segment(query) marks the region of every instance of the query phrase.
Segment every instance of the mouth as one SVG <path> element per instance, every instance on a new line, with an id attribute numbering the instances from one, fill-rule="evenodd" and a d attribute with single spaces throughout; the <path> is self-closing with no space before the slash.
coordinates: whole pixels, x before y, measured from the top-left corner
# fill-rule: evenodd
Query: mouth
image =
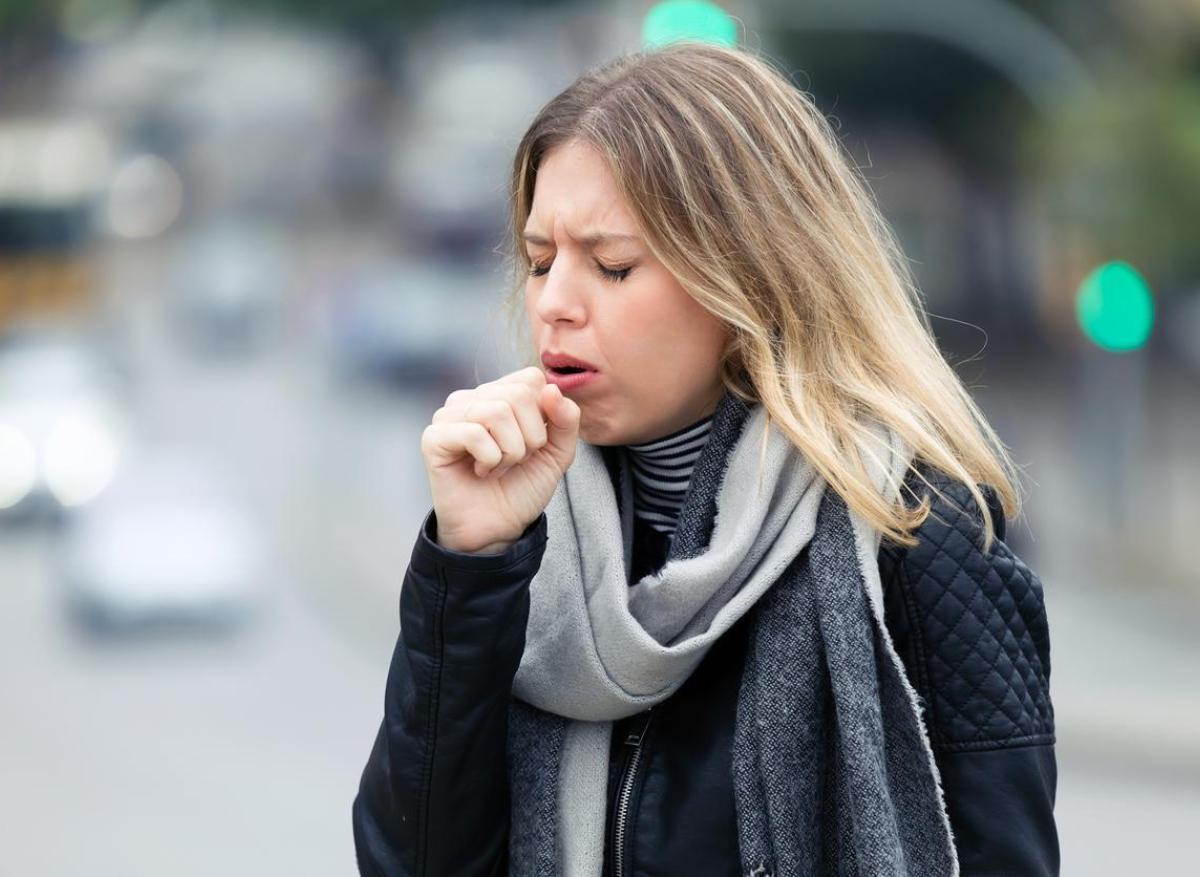
<path id="1" fill-rule="evenodd" d="M 585 371 L 597 371 L 596 367 L 591 363 L 564 352 L 544 351 L 541 355 L 541 364 L 548 370 L 563 374 L 570 374 Z"/>
<path id="2" fill-rule="evenodd" d="M 592 383 L 600 374 L 596 371 L 573 366 L 555 366 L 547 369 L 546 376 L 548 382 L 557 385 L 563 393 L 579 389 L 588 384 Z"/>

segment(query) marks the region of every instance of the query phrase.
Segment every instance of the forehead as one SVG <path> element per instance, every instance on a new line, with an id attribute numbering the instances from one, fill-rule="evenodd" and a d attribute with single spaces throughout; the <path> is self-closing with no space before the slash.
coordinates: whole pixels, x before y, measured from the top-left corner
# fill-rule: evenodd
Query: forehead
<path id="1" fill-rule="evenodd" d="M 552 234 L 555 226 L 560 221 L 569 235 L 576 237 L 588 230 L 598 227 L 612 233 L 637 234 L 637 224 L 621 195 L 605 159 L 593 148 L 575 142 L 556 147 L 544 156 L 537 173 L 532 207 L 526 229 Z"/>

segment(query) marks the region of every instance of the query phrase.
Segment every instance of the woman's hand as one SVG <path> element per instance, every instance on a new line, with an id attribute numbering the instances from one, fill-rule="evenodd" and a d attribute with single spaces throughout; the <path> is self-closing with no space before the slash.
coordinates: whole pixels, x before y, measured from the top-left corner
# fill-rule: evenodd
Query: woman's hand
<path id="1" fill-rule="evenodd" d="M 423 433 L 421 447 L 431 487 L 439 546 L 466 553 L 496 553 L 511 545 L 547 506 L 560 480 L 574 460 L 580 421 L 580 407 L 546 379 L 542 370 L 530 366 L 474 388 L 452 391 Z"/>

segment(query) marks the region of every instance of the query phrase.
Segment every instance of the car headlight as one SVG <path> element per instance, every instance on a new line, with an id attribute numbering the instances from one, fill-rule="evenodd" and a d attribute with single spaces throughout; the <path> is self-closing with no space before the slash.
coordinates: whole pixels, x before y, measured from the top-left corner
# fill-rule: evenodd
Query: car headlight
<path id="1" fill-rule="evenodd" d="M 101 422 L 90 418 L 74 417 L 59 420 L 51 430 L 46 440 L 44 464 L 45 480 L 50 490 L 63 506 L 77 506 L 87 502 L 99 494 L 110 483 L 116 468 L 118 453 L 118 442 L 114 432 Z"/>
<path id="2" fill-rule="evenodd" d="M 32 441 L 20 430 L 8 424 L 0 423 L 0 509 L 6 509 L 16 505 L 28 494 L 33 487 L 37 476 L 35 448 Z"/>

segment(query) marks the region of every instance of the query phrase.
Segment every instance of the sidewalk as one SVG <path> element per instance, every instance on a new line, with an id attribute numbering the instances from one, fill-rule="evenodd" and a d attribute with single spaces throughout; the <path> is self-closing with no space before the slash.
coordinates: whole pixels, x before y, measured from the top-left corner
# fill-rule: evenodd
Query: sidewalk
<path id="1" fill-rule="evenodd" d="M 1119 582 L 1102 570 L 1086 569 L 1081 559 L 1071 571 L 1035 568 L 1045 588 L 1051 640 L 1051 691 L 1055 709 L 1059 752 L 1062 758 L 1090 762 L 1108 769 L 1158 776 L 1200 785 L 1200 626 L 1200 603 L 1134 582 Z"/>

